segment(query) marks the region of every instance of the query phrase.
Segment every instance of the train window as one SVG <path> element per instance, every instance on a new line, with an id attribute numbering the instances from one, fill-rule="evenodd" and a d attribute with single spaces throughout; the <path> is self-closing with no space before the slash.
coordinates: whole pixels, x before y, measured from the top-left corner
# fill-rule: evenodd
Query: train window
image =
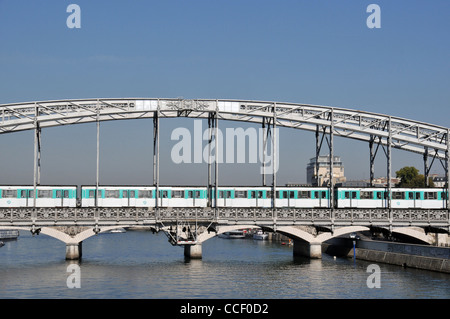
<path id="1" fill-rule="evenodd" d="M 263 191 L 258 191 L 257 194 L 258 199 L 259 198 L 263 198 Z"/>
<path id="2" fill-rule="evenodd" d="M 382 192 L 376 192 L 376 195 L 377 199 L 382 199 Z"/>
<path id="3" fill-rule="evenodd" d="M 345 194 L 345 199 L 350 199 L 350 192 L 346 191 Z"/>
<path id="4" fill-rule="evenodd" d="M 160 193 L 161 196 L 159 197 L 164 198 L 168 198 L 168 191 L 166 190 L 162 191 L 164 190 L 161 190 Z"/>
<path id="5" fill-rule="evenodd" d="M 413 192 L 409 192 L 408 195 L 408 199 L 410 200 L 414 199 L 414 193 Z"/>
<path id="6" fill-rule="evenodd" d="M 50 190 L 38 190 L 38 198 L 52 198 L 52 191 Z"/>
<path id="7" fill-rule="evenodd" d="M 93 190 L 89 190 L 89 198 L 95 198 L 95 191 Z"/>
<path id="8" fill-rule="evenodd" d="M 231 198 L 231 191 L 226 191 L 226 198 Z"/>
<path id="9" fill-rule="evenodd" d="M 219 198 L 224 198 L 224 191 L 219 191 Z"/>
<path id="10" fill-rule="evenodd" d="M 361 191 L 360 194 L 360 199 L 372 199 L 373 197 L 373 192 L 371 191 Z"/>
<path id="11" fill-rule="evenodd" d="M 421 195 L 420 192 L 416 192 L 416 199 L 419 200 L 421 199 Z"/>
<path id="12" fill-rule="evenodd" d="M 118 190 L 106 190 L 105 193 L 105 197 L 108 198 L 120 198 L 120 191 Z"/>
<path id="13" fill-rule="evenodd" d="M 441 192 L 441 199 L 445 200 L 446 198 L 447 200 L 447 193 L 445 192 Z"/>
<path id="14" fill-rule="evenodd" d="M 69 191 L 68 190 L 64 190 L 63 193 L 64 198 L 69 198 Z"/>
<path id="15" fill-rule="evenodd" d="M 200 198 L 200 191 L 195 191 L 195 198 Z"/>
<path id="16" fill-rule="evenodd" d="M 247 198 L 247 191 L 235 191 L 235 198 Z"/>
<path id="17" fill-rule="evenodd" d="M 405 192 L 392 192 L 392 199 L 405 199 Z"/>
<path id="18" fill-rule="evenodd" d="M 254 199 L 256 198 L 256 192 L 254 191 L 250 191 L 251 195 L 251 198 Z"/>
<path id="19" fill-rule="evenodd" d="M 129 197 L 131 198 L 135 198 L 135 190 L 130 190 L 129 193 Z"/>
<path id="20" fill-rule="evenodd" d="M 61 190 L 57 190 L 56 193 L 56 198 L 61 198 L 62 196 L 62 191 Z"/>
<path id="21" fill-rule="evenodd" d="M 282 194 L 283 198 L 288 198 L 287 192 L 288 193 L 287 191 L 282 191 Z"/>
<path id="22" fill-rule="evenodd" d="M 294 191 L 290 191 L 289 193 L 289 197 L 290 199 L 294 199 L 295 197 L 295 192 Z"/>
<path id="23" fill-rule="evenodd" d="M 184 191 L 180 190 L 174 190 L 172 193 L 172 198 L 184 198 Z"/>
<path id="24" fill-rule="evenodd" d="M 424 199 L 428 199 L 430 200 L 437 199 L 437 192 L 424 192 Z"/>
<path id="25" fill-rule="evenodd" d="M 3 198 L 16 198 L 17 196 L 17 190 L 3 190 Z"/>
<path id="26" fill-rule="evenodd" d="M 309 191 L 298 191 L 298 198 L 311 198 L 311 192 Z"/>
<path id="27" fill-rule="evenodd" d="M 20 193 L 20 198 L 26 198 L 27 196 L 27 191 L 25 190 L 21 190 Z"/>
<path id="28" fill-rule="evenodd" d="M 193 198 L 193 191 L 187 191 L 187 198 Z"/>
<path id="29" fill-rule="evenodd" d="M 268 191 L 266 191 L 266 198 L 272 198 L 273 194 L 274 193 L 270 190 Z"/>
<path id="30" fill-rule="evenodd" d="M 154 197 L 152 195 L 152 191 L 150 190 L 139 190 L 138 193 L 138 198 L 150 198 Z"/>
<path id="31" fill-rule="evenodd" d="M 357 199 L 357 192 L 351 192 L 352 195 L 352 199 Z"/>

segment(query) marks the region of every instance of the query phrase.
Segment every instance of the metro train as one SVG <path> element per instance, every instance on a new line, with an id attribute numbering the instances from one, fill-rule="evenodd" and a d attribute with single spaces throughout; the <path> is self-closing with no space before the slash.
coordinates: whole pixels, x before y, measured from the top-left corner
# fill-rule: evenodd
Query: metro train
<path id="1" fill-rule="evenodd" d="M 99 186 L 97 200 L 95 194 L 96 186 L 37 186 L 36 204 L 33 199 L 34 191 L 34 186 L 0 186 L 0 208 L 31 207 L 81 207 L 95 207 L 97 201 L 98 207 L 155 207 L 158 199 L 158 207 L 208 207 L 208 187 L 182 186 L 159 186 L 159 196 L 156 200 L 156 188 L 152 186 Z M 426 209 L 446 209 L 447 190 L 440 188 L 391 188 L 391 207 L 401 209 L 407 208 Z M 217 207 L 272 207 L 272 187 L 219 186 L 218 190 Z M 330 189 L 326 187 L 276 187 L 276 207 L 317 208 L 330 208 Z M 387 188 L 359 188 L 335 187 L 334 208 L 387 208 L 389 195 Z M 210 196 L 212 203 L 212 207 L 215 207 L 215 190 L 213 186 Z"/>

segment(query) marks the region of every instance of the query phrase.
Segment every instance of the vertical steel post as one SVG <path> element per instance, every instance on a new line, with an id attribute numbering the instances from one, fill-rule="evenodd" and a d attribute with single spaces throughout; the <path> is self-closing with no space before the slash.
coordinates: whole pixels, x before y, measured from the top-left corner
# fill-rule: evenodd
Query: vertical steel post
<path id="1" fill-rule="evenodd" d="M 319 175 L 318 177 L 319 169 L 319 158 L 320 154 L 319 135 L 319 125 L 317 125 L 316 128 L 315 136 L 316 138 L 316 146 L 315 165 L 315 172 L 316 186 L 322 186 L 320 185 L 319 184 Z"/>
<path id="2" fill-rule="evenodd" d="M 263 164 L 262 185 L 265 186 L 266 186 L 266 167 L 265 163 L 266 147 L 267 138 L 266 137 L 266 129 L 265 125 L 266 119 L 264 116 L 262 119 L 263 143 L 263 147 L 262 154 L 263 159 L 262 160 Z"/>
<path id="3" fill-rule="evenodd" d="M 40 147 L 38 147 L 39 142 L 40 138 L 39 130 L 39 126 L 37 118 L 38 118 L 38 113 L 39 113 L 37 104 L 35 102 L 35 108 L 34 125 L 35 129 L 34 140 L 34 153 L 33 166 L 34 164 L 33 173 L 33 187 L 34 191 L 33 196 L 33 206 L 35 209 L 36 205 L 36 199 L 37 195 L 36 191 L 38 180 L 38 176 L 40 169 L 38 169 L 38 164 L 40 167 L 40 155 L 38 155 L 38 152 L 40 152 Z"/>
<path id="4" fill-rule="evenodd" d="M 96 126 L 97 130 L 96 143 L 96 182 L 95 201 L 95 206 L 97 209 L 98 205 L 98 198 L 99 178 L 99 151 L 100 145 L 99 136 L 100 126 L 99 115 L 100 113 L 99 102 L 97 99 L 97 107 Z"/>
<path id="5" fill-rule="evenodd" d="M 207 197 L 208 201 L 207 205 L 208 207 L 212 207 L 212 193 L 211 195 L 212 187 L 212 173 L 211 168 L 212 158 L 211 154 L 212 134 L 212 128 L 214 124 L 213 112 L 209 112 L 208 115 L 208 132 L 209 136 L 208 145 L 208 178 Z"/>
<path id="6" fill-rule="evenodd" d="M 450 167 L 450 129 L 447 129 L 447 134 L 446 139 L 447 145 L 447 149 L 445 153 L 446 161 L 446 169 L 445 173 L 446 177 L 447 194 L 446 199 L 448 214 L 449 226 L 450 224 L 450 171 L 449 173 Z"/>
<path id="7" fill-rule="evenodd" d="M 370 153 L 370 187 L 373 187 L 374 185 L 374 161 L 375 159 L 373 147 L 375 137 L 374 135 L 370 135 L 369 145 Z"/>
<path id="8" fill-rule="evenodd" d="M 274 225 L 276 222 L 277 217 L 276 210 L 276 188 L 277 182 L 276 184 L 277 163 L 276 161 L 278 149 L 276 148 L 278 147 L 276 142 L 277 140 L 277 132 L 276 121 L 277 117 L 276 108 L 276 103 L 274 103 L 273 110 L 272 137 L 273 142 L 272 147 L 272 152 L 273 178 L 273 211 Z"/>
<path id="9" fill-rule="evenodd" d="M 216 220 L 219 216 L 218 215 L 218 199 L 219 195 L 218 184 L 218 178 L 219 170 L 218 172 L 219 167 L 218 165 L 219 159 L 218 157 L 219 153 L 218 146 L 219 148 L 218 142 L 219 144 L 218 137 L 218 114 L 219 110 L 218 106 L 218 102 L 216 99 L 215 125 L 215 132 L 214 136 L 215 140 L 215 214 Z"/>
<path id="10" fill-rule="evenodd" d="M 387 162 L 387 166 L 388 184 L 387 182 L 388 190 L 388 203 L 389 215 L 390 223 L 392 223 L 391 206 L 391 187 L 392 189 L 391 180 L 391 174 L 392 162 L 391 153 L 392 137 L 391 116 L 389 116 L 388 123 L 388 141 Z"/>
<path id="11" fill-rule="evenodd" d="M 330 154 L 330 158 L 329 162 L 330 168 L 330 208 L 333 209 L 334 207 L 334 147 L 333 143 L 334 139 L 334 111 L 335 110 L 331 109 L 330 116 L 330 122 L 331 120 L 330 129 L 330 144 L 329 148 Z"/>
<path id="12" fill-rule="evenodd" d="M 424 148 L 424 153 L 423 157 L 424 163 L 424 170 L 425 186 L 427 187 L 429 185 L 428 182 L 429 169 L 428 162 L 428 148 L 426 145 Z"/>
<path id="13" fill-rule="evenodd" d="M 153 183 L 155 187 L 155 207 L 158 214 L 159 202 L 159 147 L 159 114 L 160 104 L 158 99 L 157 111 L 153 115 Z"/>

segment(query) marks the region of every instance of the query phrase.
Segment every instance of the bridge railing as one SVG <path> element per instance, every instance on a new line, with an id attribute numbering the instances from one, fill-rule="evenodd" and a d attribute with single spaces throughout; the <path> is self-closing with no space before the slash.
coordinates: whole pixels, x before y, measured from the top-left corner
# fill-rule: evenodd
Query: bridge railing
<path id="1" fill-rule="evenodd" d="M 275 209 L 267 208 L 220 208 L 216 209 L 194 208 L 158 208 L 160 209 L 118 207 L 108 208 L 78 208 L 0 208 L 0 226 L 41 225 L 51 226 L 64 225 L 81 225 L 152 224 L 162 222 L 166 223 L 181 221 L 216 222 L 233 224 L 238 223 L 268 224 L 319 225 L 345 224 L 384 225 L 390 224 L 405 225 L 416 225 L 420 226 L 435 225 L 441 227 L 449 227 L 449 212 L 445 210 L 424 210 L 400 209 L 391 211 L 384 209 L 311 209 L 279 208 Z"/>

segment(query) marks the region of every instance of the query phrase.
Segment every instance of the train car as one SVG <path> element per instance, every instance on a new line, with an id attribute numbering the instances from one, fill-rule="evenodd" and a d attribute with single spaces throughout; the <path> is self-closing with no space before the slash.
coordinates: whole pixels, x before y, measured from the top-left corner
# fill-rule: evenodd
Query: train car
<path id="1" fill-rule="evenodd" d="M 159 195 L 156 200 L 156 188 L 153 186 L 99 186 L 98 207 L 155 207 L 157 199 L 159 207 L 206 207 L 206 188 L 194 187 L 182 187 L 162 186 L 158 187 Z M 81 192 L 83 207 L 95 207 L 95 186 L 83 186 Z"/>
<path id="2" fill-rule="evenodd" d="M 329 189 L 324 187 L 277 187 L 276 194 L 276 207 L 285 207 L 308 208 L 330 208 L 330 202 Z"/>
<path id="3" fill-rule="evenodd" d="M 229 186 L 231 187 L 219 187 L 218 192 L 218 207 L 271 207 L 272 198 L 271 191 L 271 187 L 255 187 L 247 186 L 235 187 Z M 214 208 L 215 202 L 215 190 L 214 186 L 211 190 L 212 204 Z"/>
<path id="4" fill-rule="evenodd" d="M 98 207 L 155 207 L 155 187 L 151 186 L 98 186 L 98 194 L 97 203 Z M 95 207 L 96 198 L 95 197 L 96 186 L 81 186 L 81 207 Z"/>
<path id="5" fill-rule="evenodd" d="M 176 186 L 172 187 L 168 186 L 160 186 L 159 189 L 160 195 L 158 201 L 160 207 L 207 207 L 207 188 L 205 187 Z"/>
<path id="6" fill-rule="evenodd" d="M 445 209 L 446 207 L 446 199 L 447 193 L 445 190 L 437 188 L 405 188 L 392 188 L 392 198 L 391 202 L 392 208 L 402 208 Z"/>
<path id="7" fill-rule="evenodd" d="M 0 186 L 0 208 L 25 207 L 76 207 L 77 203 L 77 186 L 36 186 L 37 196 L 34 196 L 34 186 L 8 186 Z"/>
<path id="8" fill-rule="evenodd" d="M 335 190 L 335 200 L 337 208 L 388 208 L 388 198 L 386 188 L 354 188 L 340 187 Z"/>
<path id="9" fill-rule="evenodd" d="M 391 188 L 391 207 L 401 209 L 409 208 L 438 209 L 445 209 L 447 192 L 443 189 L 431 188 Z M 336 189 L 336 208 L 387 208 L 389 197 L 387 188 L 341 188 Z"/>

